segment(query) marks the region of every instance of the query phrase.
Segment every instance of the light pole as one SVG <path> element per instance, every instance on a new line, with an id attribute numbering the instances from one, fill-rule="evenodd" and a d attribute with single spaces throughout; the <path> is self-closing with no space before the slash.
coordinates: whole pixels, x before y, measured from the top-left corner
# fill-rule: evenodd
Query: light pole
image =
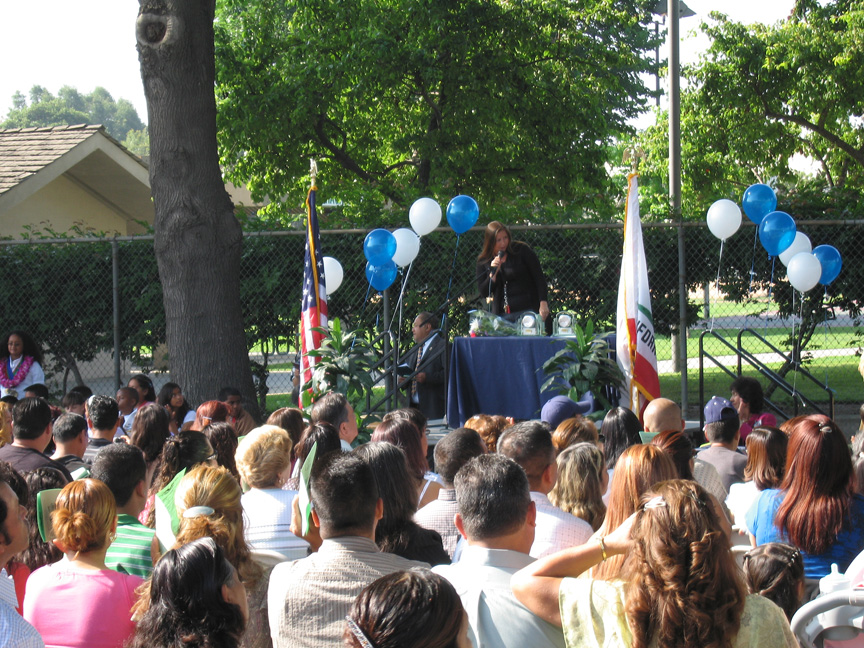
<path id="1" fill-rule="evenodd" d="M 680 41 L 679 18 L 695 15 L 681 0 L 668 0 L 665 12 L 668 19 L 669 60 L 668 64 L 669 122 L 669 194 L 673 217 L 678 223 L 679 316 L 679 369 L 681 373 L 681 408 L 685 418 L 688 405 L 687 372 L 687 308 L 686 273 L 683 220 L 681 210 L 680 79 L 680 58 L 679 49 Z M 663 14 L 663 3 L 659 2 L 654 12 Z"/>

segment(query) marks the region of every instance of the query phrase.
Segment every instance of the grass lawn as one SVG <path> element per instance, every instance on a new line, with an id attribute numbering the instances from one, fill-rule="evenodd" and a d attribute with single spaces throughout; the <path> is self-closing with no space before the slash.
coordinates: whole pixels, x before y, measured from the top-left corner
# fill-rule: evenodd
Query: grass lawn
<path id="1" fill-rule="evenodd" d="M 857 358 L 853 356 L 848 358 L 818 358 L 807 366 L 808 371 L 835 391 L 835 401 L 839 403 L 860 403 L 864 397 L 862 393 L 862 379 L 857 370 Z M 714 395 L 729 397 L 729 386 L 733 379 L 717 367 L 705 370 L 705 400 Z M 662 396 L 676 401 L 680 400 L 681 375 L 675 373 L 660 375 L 660 384 Z M 810 381 L 799 376 L 795 387 L 804 395 L 817 403 L 827 403 L 827 395 Z M 698 370 L 689 370 L 688 375 L 689 401 L 698 402 L 699 378 Z M 770 399 L 781 407 L 791 407 L 791 397 L 784 392 L 776 391 Z M 759 378 L 758 372 L 745 370 L 744 375 Z M 787 377 L 787 382 L 793 383 L 794 376 L 791 372 Z M 779 364 L 769 365 L 773 370 L 779 368 Z M 837 360 L 849 360 L 843 364 L 837 364 Z"/>
<path id="2" fill-rule="evenodd" d="M 854 327 L 829 327 L 827 338 L 820 327 L 814 334 L 807 349 L 812 350 L 827 348 L 857 348 L 862 342 L 858 329 Z M 787 350 L 786 342 L 791 333 L 791 328 L 762 329 L 757 326 L 751 326 L 758 334 L 764 337 L 773 345 L 782 350 Z M 734 355 L 733 351 L 711 336 L 706 335 L 704 339 L 704 349 L 712 355 Z M 671 343 L 669 337 L 657 336 L 655 340 L 657 359 L 662 360 L 671 360 Z M 745 348 L 754 353 L 772 352 L 769 348 L 752 335 L 746 334 L 742 338 L 742 343 Z M 699 356 L 699 337 L 702 331 L 691 331 L 688 340 L 688 357 L 694 358 Z M 739 329 L 715 329 L 714 332 L 722 336 L 736 347 Z"/>

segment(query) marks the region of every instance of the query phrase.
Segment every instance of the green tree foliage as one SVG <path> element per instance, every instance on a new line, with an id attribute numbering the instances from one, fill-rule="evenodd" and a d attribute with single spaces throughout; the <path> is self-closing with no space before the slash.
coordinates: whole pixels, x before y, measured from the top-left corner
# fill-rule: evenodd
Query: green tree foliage
<path id="1" fill-rule="evenodd" d="M 88 94 L 83 94 L 71 86 L 63 86 L 55 96 L 42 86 L 36 85 L 31 88 L 29 103 L 22 93 L 16 92 L 13 98 L 13 106 L 0 127 L 11 128 L 46 127 L 86 123 L 91 124 L 102 124 L 108 133 L 117 140 L 123 142 L 132 131 L 141 131 L 146 129 L 130 101 L 121 98 L 115 101 L 109 92 L 102 87 L 98 87 Z"/>
<path id="2" fill-rule="evenodd" d="M 701 27 L 713 41 L 700 63 L 684 71 L 690 85 L 682 94 L 682 195 L 685 217 L 702 219 L 709 204 L 723 196 L 740 201 L 745 188 L 755 182 L 776 182 L 787 186 L 795 183 L 797 175 L 789 168 L 790 157 L 799 153 L 817 162 L 824 185 L 861 187 L 864 176 L 864 64 L 864 7 L 851 0 L 824 2 L 799 0 L 789 20 L 771 26 L 738 24 L 721 14 L 712 14 L 712 22 Z M 667 158 L 668 125 L 665 114 L 639 138 L 649 155 L 646 175 L 667 178 Z"/>
<path id="3" fill-rule="evenodd" d="M 788 347 L 802 352 L 819 342 L 813 335 L 839 309 L 859 318 L 864 289 L 860 274 L 864 263 L 858 227 L 837 226 L 826 238 L 827 228 L 808 229 L 808 220 L 857 218 L 864 206 L 864 120 L 864 10 L 860 2 L 799 0 L 789 20 L 771 26 L 738 24 L 719 14 L 712 14 L 712 23 L 701 26 L 713 41 L 700 63 L 684 71 L 690 84 L 682 94 L 682 194 L 684 218 L 702 222 L 711 203 L 723 197 L 740 203 L 747 185 L 768 181 L 778 193 L 778 208 L 792 215 L 800 232 L 810 235 L 813 245 L 830 244 L 838 248 L 845 263 L 842 273 L 826 292 L 820 285 L 801 298 L 788 284 L 784 267 L 778 262 L 773 265 L 760 245 L 754 245 L 754 229 L 746 226 L 724 244 L 720 281 L 722 290 L 736 301 L 745 301 L 755 293 L 769 290 L 781 315 L 800 315 Z M 668 120 L 662 113 L 657 124 L 637 137 L 647 154 L 642 210 L 661 215 L 668 214 Z M 704 233 L 709 240 L 697 245 L 704 258 L 693 255 L 694 237 L 688 237 L 687 252 L 688 284 L 709 280 L 704 252 L 719 249 L 719 242 Z M 811 177 L 791 169 L 789 160 L 797 153 L 816 161 L 816 173 Z"/>
<path id="4" fill-rule="evenodd" d="M 388 218 L 381 206 L 395 205 L 391 219 L 404 219 L 404 207 L 422 194 L 447 197 L 468 191 L 486 206 L 505 206 L 525 220 L 540 221 L 530 208 L 544 202 L 592 213 L 610 208 L 605 193 L 612 189 L 604 167 L 610 141 L 627 130 L 626 121 L 640 110 L 647 92 L 638 75 L 652 66 L 645 54 L 653 44 L 644 0 L 587 0 L 576 4 L 559 0 L 490 1 L 352 0 L 298 0 L 294 2 L 230 0 L 219 4 L 216 21 L 217 87 L 222 162 L 232 181 L 246 183 L 256 196 L 286 197 L 290 209 L 303 204 L 308 157 L 317 157 L 328 194 L 351 206 L 344 211 L 349 221 L 374 212 L 378 223 Z"/>

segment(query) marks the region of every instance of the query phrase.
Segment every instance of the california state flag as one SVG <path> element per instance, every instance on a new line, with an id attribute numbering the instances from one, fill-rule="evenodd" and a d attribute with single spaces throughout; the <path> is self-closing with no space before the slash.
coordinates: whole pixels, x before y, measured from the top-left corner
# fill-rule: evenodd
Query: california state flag
<path id="1" fill-rule="evenodd" d="M 624 241 L 617 310 L 617 361 L 625 376 L 626 393 L 621 404 L 638 414 L 641 421 L 643 410 L 648 402 L 660 396 L 660 392 L 651 304 L 639 209 L 637 174 L 631 174 L 628 178 L 628 193 L 624 229 Z"/>

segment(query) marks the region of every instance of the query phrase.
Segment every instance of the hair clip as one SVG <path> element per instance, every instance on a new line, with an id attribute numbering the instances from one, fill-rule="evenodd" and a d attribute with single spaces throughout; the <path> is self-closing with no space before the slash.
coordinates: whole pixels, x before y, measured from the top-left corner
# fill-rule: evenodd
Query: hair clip
<path id="1" fill-rule="evenodd" d="M 707 503 L 703 500 L 698 497 L 694 492 L 688 490 L 687 496 L 703 509 L 707 507 Z"/>
<path id="2" fill-rule="evenodd" d="M 646 502 L 642 506 L 643 510 L 665 507 L 668 505 L 662 495 L 659 495 L 654 497 Z"/>
<path id="3" fill-rule="evenodd" d="M 829 424 L 823 424 L 819 426 L 819 432 L 822 434 L 827 434 L 832 433 L 834 432 L 834 428 Z"/>
<path id="4" fill-rule="evenodd" d="M 215 511 L 212 507 L 206 506 L 194 506 L 185 510 L 183 514 L 183 518 L 189 519 L 201 516 L 209 516 L 215 513 Z"/>
<path id="5" fill-rule="evenodd" d="M 794 548 L 787 556 L 787 564 L 790 568 L 801 558 L 801 554 L 799 548 Z"/>
<path id="6" fill-rule="evenodd" d="M 349 629 L 351 632 L 359 642 L 363 648 L 374 648 L 374 646 L 356 623 L 349 615 L 345 617 Z"/>

